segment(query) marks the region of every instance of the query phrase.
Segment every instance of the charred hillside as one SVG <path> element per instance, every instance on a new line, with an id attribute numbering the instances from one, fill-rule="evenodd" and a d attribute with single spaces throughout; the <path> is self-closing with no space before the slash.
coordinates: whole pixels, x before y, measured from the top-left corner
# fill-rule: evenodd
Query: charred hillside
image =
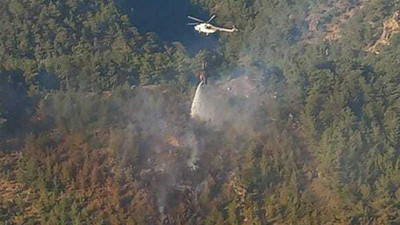
<path id="1" fill-rule="evenodd" d="M 379 0 L 301 1 L 238 0 L 232 1 L 203 0 L 181 1 L 134 1 L 93 0 L 45 1 L 6 0 L 0 7 L 0 113 L 0 224 L 222 224 L 400 224 L 400 102 L 398 9 L 400 2 Z M 186 12 L 202 18 L 217 14 L 213 23 L 226 27 L 237 27 L 239 32 L 202 36 L 186 25 Z M 162 20 L 148 21 L 148 12 L 154 8 Z M 175 34 L 170 28 L 171 21 L 175 27 L 185 26 Z M 199 83 L 196 74 L 208 80 L 207 84 Z"/>

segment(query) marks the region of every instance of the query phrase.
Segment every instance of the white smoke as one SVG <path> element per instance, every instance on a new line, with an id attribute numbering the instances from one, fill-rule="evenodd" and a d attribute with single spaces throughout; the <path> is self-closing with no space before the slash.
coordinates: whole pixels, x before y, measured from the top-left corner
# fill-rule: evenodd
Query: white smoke
<path id="1" fill-rule="evenodd" d="M 225 80 L 206 85 L 202 82 L 198 85 L 192 100 L 190 116 L 197 121 L 204 121 L 206 125 L 190 120 L 182 120 L 182 114 L 187 115 L 188 103 L 178 105 L 171 90 L 158 87 L 151 89 L 137 90 L 135 105 L 135 111 L 132 115 L 131 121 L 135 124 L 136 131 L 143 141 L 144 150 L 140 156 L 144 158 L 141 173 L 142 179 L 148 179 L 155 194 L 159 212 L 161 216 L 167 215 L 172 201 L 170 194 L 187 186 L 196 190 L 205 184 L 199 184 L 204 178 L 199 178 L 204 162 L 200 162 L 207 145 L 205 131 L 224 128 L 226 124 L 241 128 L 251 126 L 249 122 L 254 120 L 253 113 L 257 108 L 257 101 L 260 97 L 256 83 L 261 83 L 242 75 L 236 79 Z M 131 108 L 133 104 L 129 104 Z"/>
<path id="2" fill-rule="evenodd" d="M 201 81 L 197 88 L 191 106 L 191 117 L 197 120 L 204 121 L 214 127 L 219 128 L 223 125 L 226 124 L 236 125 L 237 127 L 248 126 L 252 119 L 252 115 L 258 107 L 260 102 L 262 101 L 262 96 L 263 90 L 256 85 L 257 81 L 249 78 L 248 76 L 242 76 L 234 79 L 223 81 L 219 81 L 218 83 L 205 85 Z"/>
<path id="3" fill-rule="evenodd" d="M 201 81 L 197 88 L 195 95 L 193 99 L 191 110 L 191 116 L 192 118 L 208 122 L 208 123 L 217 127 L 221 126 L 228 117 L 229 112 L 227 102 L 227 97 L 226 93 L 222 92 L 214 85 L 205 85 Z"/>
<path id="4" fill-rule="evenodd" d="M 187 166 L 192 170 L 196 170 L 198 167 L 197 163 L 199 159 L 199 142 L 198 142 L 196 137 L 193 132 L 189 131 L 191 132 L 187 132 L 184 137 L 184 141 L 187 143 L 183 143 L 190 149 L 190 155 L 187 162 Z"/>

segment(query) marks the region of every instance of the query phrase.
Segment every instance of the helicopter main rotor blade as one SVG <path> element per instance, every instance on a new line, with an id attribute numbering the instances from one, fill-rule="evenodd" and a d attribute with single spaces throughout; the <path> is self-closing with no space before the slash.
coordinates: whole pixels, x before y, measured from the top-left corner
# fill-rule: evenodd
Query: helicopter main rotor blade
<path id="1" fill-rule="evenodd" d="M 217 15 L 212 15 L 208 21 L 206 22 L 209 23 L 216 17 L 216 16 Z"/>
<path id="2" fill-rule="evenodd" d="M 191 16 L 188 16 L 188 18 L 196 21 L 204 23 L 205 21 L 202 20 Z"/>
<path id="3" fill-rule="evenodd" d="M 187 25 L 198 25 L 200 23 L 187 23 Z"/>

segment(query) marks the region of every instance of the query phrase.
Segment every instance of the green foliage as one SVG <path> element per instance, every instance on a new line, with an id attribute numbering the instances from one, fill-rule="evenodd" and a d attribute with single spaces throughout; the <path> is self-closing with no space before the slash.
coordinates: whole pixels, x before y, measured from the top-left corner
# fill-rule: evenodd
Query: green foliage
<path id="1" fill-rule="evenodd" d="M 191 59 L 181 43 L 161 43 L 153 33 L 141 34 L 135 29 L 136 24 L 120 11 L 115 1 L 15 1 L 7 0 L 1 5 L 0 48 L 0 147 L 9 146 L 13 139 L 17 139 L 22 155 L 0 152 L 0 194 L 11 198 L 0 198 L 0 223 L 17 224 L 161 224 L 163 219 L 171 224 L 400 224 L 400 123 L 399 34 L 393 34 L 390 46 L 385 46 L 379 56 L 363 51 L 380 36 L 382 22 L 392 15 L 399 3 L 395 1 L 342 1 L 202 0 L 191 1 L 218 15 L 215 23 L 230 26 L 235 24 L 241 32 L 219 35 L 219 49 L 200 51 Z M 260 110 L 255 114 L 249 131 L 243 132 L 228 124 L 221 130 L 215 130 L 189 119 L 188 112 L 194 74 L 200 72 L 202 60 L 207 63 L 206 72 L 215 78 L 243 73 L 256 78 L 269 95 L 260 102 Z M 185 163 L 190 156 L 190 147 L 181 147 L 185 142 L 196 142 L 199 169 L 193 172 Z M 332 23 L 338 29 L 340 38 L 327 39 Z"/>
<path id="2" fill-rule="evenodd" d="M 34 88 L 63 89 L 81 89 L 87 91 L 109 90 L 125 84 L 151 84 L 176 80 L 180 64 L 187 60 L 187 56 L 176 58 L 177 48 L 164 46 L 156 42 L 156 38 L 152 35 L 141 35 L 116 6 L 114 1 L 83 1 L 74 0 L 66 2 L 54 1 L 30 3 L 21 0 L 4 2 L 8 7 L 3 7 L 1 13 L 8 16 L 2 17 L 0 32 L 1 42 L 0 55 L 2 59 L 0 67 L 22 70 L 28 85 Z"/>

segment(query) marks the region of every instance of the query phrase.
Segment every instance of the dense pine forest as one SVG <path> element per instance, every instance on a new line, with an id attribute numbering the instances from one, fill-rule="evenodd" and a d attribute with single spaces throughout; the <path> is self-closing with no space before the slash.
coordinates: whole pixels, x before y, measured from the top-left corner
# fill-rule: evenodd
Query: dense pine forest
<path id="1" fill-rule="evenodd" d="M 0 11 L 0 224 L 115 224 L 156 225 L 167 224 L 198 225 L 325 224 L 400 224 L 400 15 L 400 1 L 396 0 L 192 0 L 138 1 L 120 0 L 3 0 Z M 246 123 L 229 121 L 217 128 L 190 117 L 190 104 L 199 81 L 195 76 L 203 70 L 209 75 L 209 85 L 243 76 L 254 78 L 263 93 L 257 106 Z M 206 19 L 213 14 L 217 15 L 213 23 L 225 27 L 237 26 L 239 32 L 202 35 L 186 24 L 190 15 Z M 246 102 L 245 97 L 234 104 Z"/>

